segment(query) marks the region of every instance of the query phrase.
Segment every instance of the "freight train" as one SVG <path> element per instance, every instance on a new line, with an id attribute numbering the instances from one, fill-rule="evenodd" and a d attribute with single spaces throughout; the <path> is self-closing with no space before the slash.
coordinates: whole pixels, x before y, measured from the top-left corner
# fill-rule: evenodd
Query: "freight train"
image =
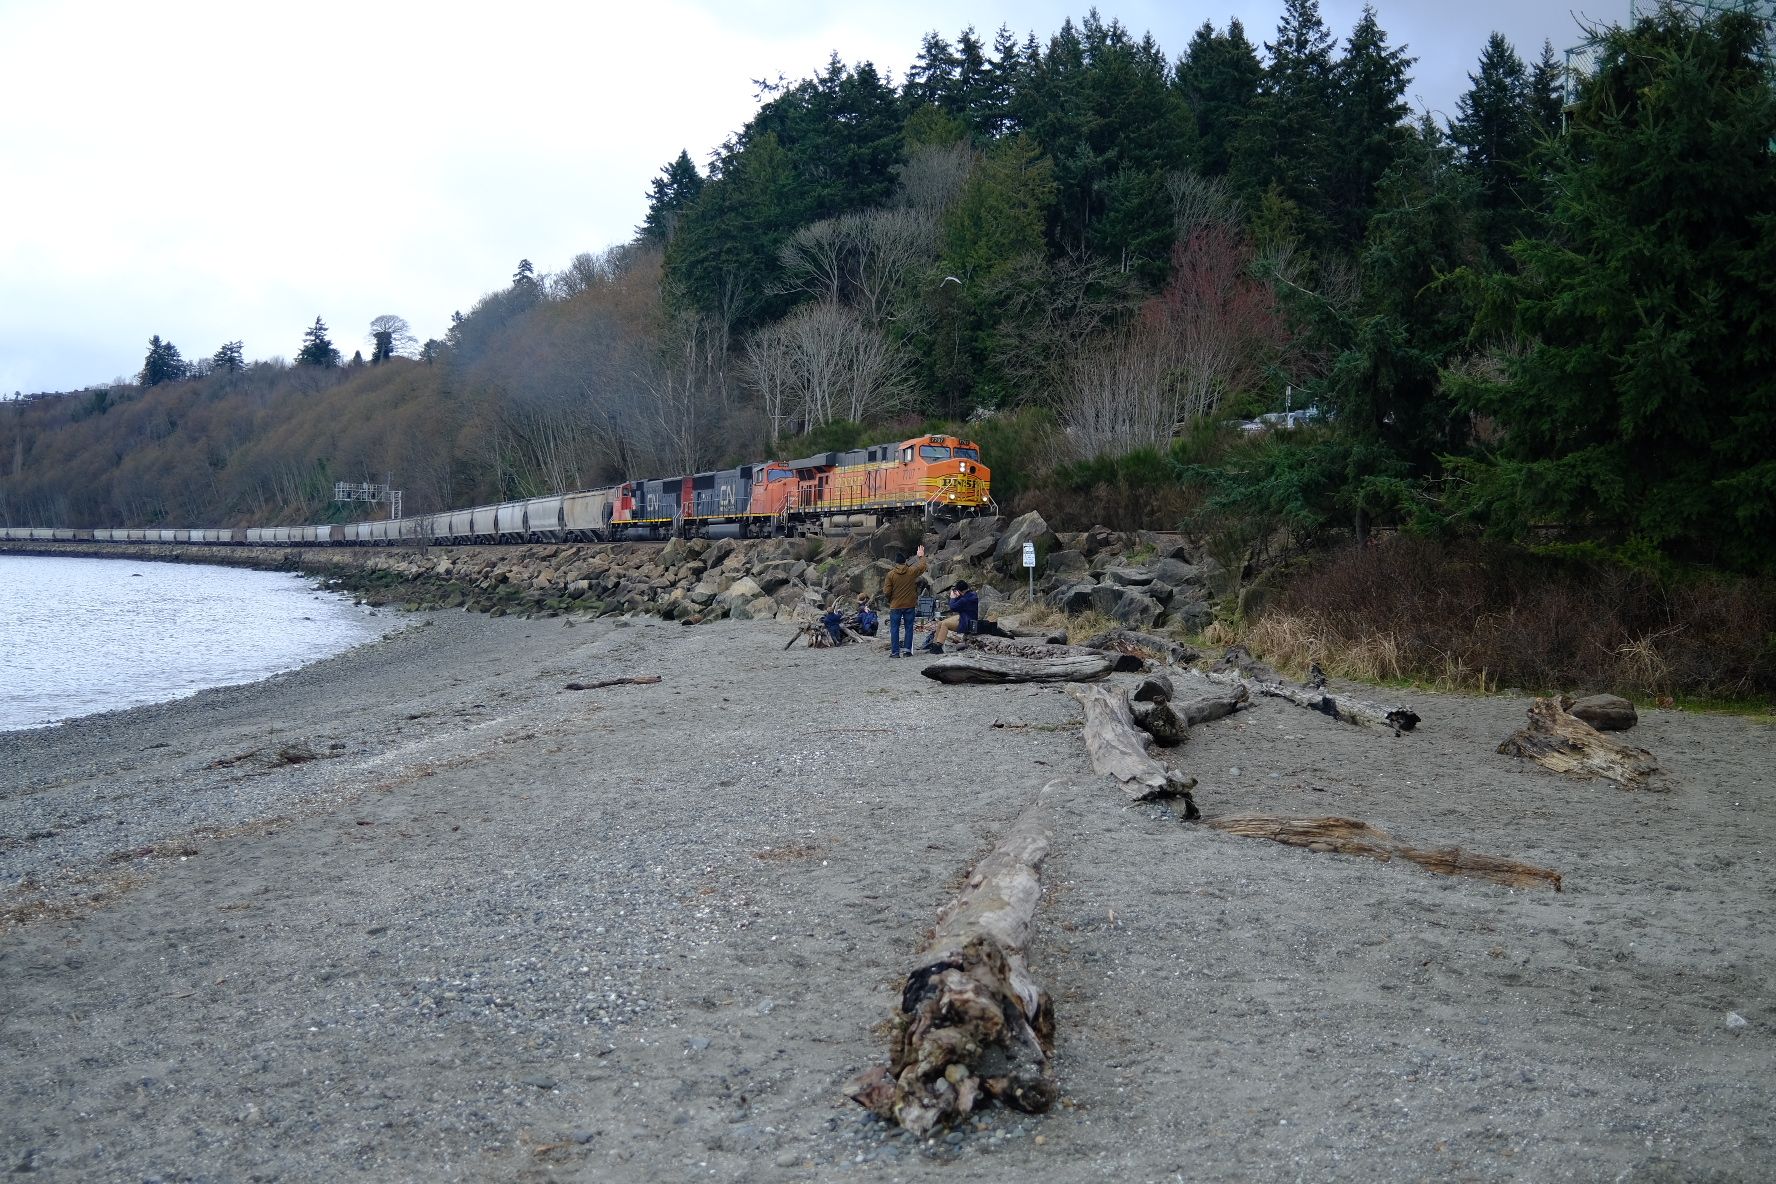
<path id="1" fill-rule="evenodd" d="M 393 545 L 595 541 L 702 536 L 721 526 L 743 537 L 783 536 L 861 523 L 864 517 L 920 516 L 947 519 L 995 512 L 990 493 L 990 470 L 981 463 L 979 445 L 947 434 L 931 434 L 850 451 L 821 453 L 795 461 L 767 461 L 724 470 L 622 483 L 613 486 L 383 521 L 299 526 L 211 528 L 104 528 L 0 527 L 0 541 L 78 541 L 236 545 Z"/>

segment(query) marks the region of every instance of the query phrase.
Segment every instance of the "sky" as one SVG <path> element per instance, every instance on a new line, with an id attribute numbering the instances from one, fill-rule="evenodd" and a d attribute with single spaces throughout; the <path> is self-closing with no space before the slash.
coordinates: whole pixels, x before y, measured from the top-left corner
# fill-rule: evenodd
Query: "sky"
<path id="1" fill-rule="evenodd" d="M 848 64 L 868 59 L 899 79 L 931 29 L 951 40 L 968 25 L 988 44 L 999 25 L 1043 39 L 1090 7 L 1040 0 L 901 0 L 864 4 L 753 0 L 686 0 L 460 3 L 455 0 L 312 0 L 299 6 L 189 0 L 0 0 L 0 395 L 81 389 L 135 375 L 155 334 L 193 360 L 240 339 L 247 359 L 293 358 L 317 315 L 342 353 L 369 352 L 368 323 L 379 314 L 404 316 L 420 339 L 443 336 L 452 312 L 507 284 L 521 258 L 543 273 L 630 238 L 644 215 L 648 182 L 682 147 L 699 164 L 757 109 L 755 79 L 811 75 L 836 51 Z M 1490 32 L 1500 31 L 1531 61 L 1548 38 L 1559 51 L 1582 40 L 1578 21 L 1624 21 L 1629 0 L 1593 0 L 1582 10 L 1540 0 L 1374 0 L 1389 41 L 1417 58 L 1408 100 L 1449 119 Z M 1255 45 L 1273 37 L 1283 0 L 1101 2 L 1099 14 L 1154 38 L 1175 60 L 1198 25 L 1238 17 Z M 1361 14 L 1361 0 L 1321 0 L 1322 17 L 1341 43 Z"/>

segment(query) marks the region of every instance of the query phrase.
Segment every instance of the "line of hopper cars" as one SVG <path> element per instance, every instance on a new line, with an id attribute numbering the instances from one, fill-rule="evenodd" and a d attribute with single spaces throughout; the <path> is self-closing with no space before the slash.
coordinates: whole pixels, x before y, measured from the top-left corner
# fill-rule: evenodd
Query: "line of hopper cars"
<path id="1" fill-rule="evenodd" d="M 844 452 L 826 452 L 795 461 L 771 461 L 691 475 L 628 482 L 601 489 L 553 495 L 393 520 L 299 526 L 212 528 L 102 528 L 0 527 L 0 540 L 259 545 L 386 545 L 593 541 L 701 536 L 714 527 L 729 527 L 742 538 L 792 534 L 870 516 L 911 514 L 952 519 L 991 511 L 990 472 L 981 462 L 979 446 L 951 435 L 935 434 Z"/>

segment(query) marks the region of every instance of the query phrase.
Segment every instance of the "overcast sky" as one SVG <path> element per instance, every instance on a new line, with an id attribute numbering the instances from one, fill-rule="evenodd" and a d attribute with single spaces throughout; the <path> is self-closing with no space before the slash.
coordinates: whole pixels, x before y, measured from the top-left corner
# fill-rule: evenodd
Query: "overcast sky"
<path id="1" fill-rule="evenodd" d="M 849 63 L 867 59 L 900 78 L 928 29 L 953 37 L 970 24 L 987 43 L 999 25 L 1044 39 L 1083 7 L 1046 0 L 910 0 L 864 4 L 714 0 L 483 4 L 313 0 L 300 5 L 72 0 L 0 0 L 0 393 L 72 390 L 135 374 L 155 333 L 196 359 L 237 338 L 249 359 L 296 355 L 304 329 L 321 315 L 343 353 L 365 349 L 368 321 L 387 312 L 407 317 L 419 337 L 442 336 L 451 314 L 506 283 L 522 257 L 544 272 L 628 238 L 643 216 L 648 180 L 683 147 L 699 163 L 756 109 L 752 78 L 808 76 L 835 50 Z M 1415 106 L 1451 116 L 1490 30 L 1501 31 L 1531 60 L 1547 37 L 1559 51 L 1581 39 L 1574 9 L 1544 0 L 1384 0 L 1376 5 L 1382 28 L 1417 59 L 1409 96 Z M 1174 60 L 1201 22 L 1241 18 L 1253 43 L 1272 39 L 1282 2 L 1130 2 L 1100 4 L 1100 14 L 1155 37 Z M 1360 0 L 1322 0 L 1322 15 L 1341 43 L 1362 11 Z M 1581 11 L 1587 19 L 1623 20 L 1629 0 L 1593 0 Z"/>

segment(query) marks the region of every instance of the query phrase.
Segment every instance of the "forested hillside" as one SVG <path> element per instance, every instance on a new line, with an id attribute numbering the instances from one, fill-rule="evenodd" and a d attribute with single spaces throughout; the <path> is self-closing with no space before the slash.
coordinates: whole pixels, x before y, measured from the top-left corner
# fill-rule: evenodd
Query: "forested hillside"
<path id="1" fill-rule="evenodd" d="M 1327 29 L 1313 0 L 1288 0 L 1269 35 L 1205 22 L 1179 51 L 1094 14 L 1048 35 L 929 35 L 904 79 L 835 57 L 809 78 L 762 84 L 759 111 L 702 166 L 667 146 L 635 239 L 540 274 L 528 263 L 422 347 L 392 315 L 340 347 L 318 317 L 293 360 L 246 361 L 232 342 L 194 366 L 157 336 L 136 382 L 0 406 L 0 521 L 81 525 L 323 520 L 345 512 L 327 502 L 333 480 L 386 479 L 406 491 L 408 512 L 673 472 L 963 421 L 988 449 L 1001 497 L 1124 525 L 1192 526 L 1299 545 L 1391 526 L 1439 536 L 1477 532 L 1747 570 L 1769 569 L 1776 518 L 1776 107 L 1763 23 L 1669 8 L 1604 36 L 1597 67 L 1565 105 L 1561 62 L 1546 44 L 1528 61 L 1500 36 L 1477 48 L 1469 89 L 1448 121 L 1410 111 L 1411 47 L 1393 45 L 1373 9 L 1352 30 Z M 1315 408 L 1310 426 L 1256 435 L 1229 425 L 1265 411 Z"/>

